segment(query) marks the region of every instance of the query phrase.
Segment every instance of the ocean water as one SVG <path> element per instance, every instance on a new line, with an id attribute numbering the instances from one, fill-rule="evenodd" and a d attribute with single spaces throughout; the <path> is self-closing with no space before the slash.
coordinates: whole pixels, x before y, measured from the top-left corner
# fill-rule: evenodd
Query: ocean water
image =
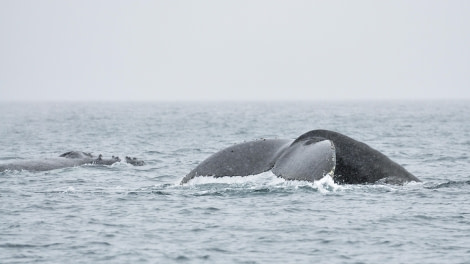
<path id="1" fill-rule="evenodd" d="M 55 157 L 72 149 L 104 155 L 134 156 L 144 160 L 147 164 L 137 168 L 122 162 L 109 166 L 83 166 L 42 172 L 12 171 L 0 173 L 0 263 L 470 263 L 470 101 L 406 101 L 402 102 L 305 102 L 107 103 L 0 103 L 0 164 L 14 160 Z M 364 142 L 387 155 L 423 181 L 402 186 L 386 185 L 336 185 L 329 176 L 315 183 L 282 180 L 269 172 L 251 176 L 214 179 L 199 178 L 180 186 L 179 181 L 196 165 L 214 152 L 236 143 L 261 138 L 280 138 L 293 139 L 310 130 L 319 128 L 337 131 Z"/>

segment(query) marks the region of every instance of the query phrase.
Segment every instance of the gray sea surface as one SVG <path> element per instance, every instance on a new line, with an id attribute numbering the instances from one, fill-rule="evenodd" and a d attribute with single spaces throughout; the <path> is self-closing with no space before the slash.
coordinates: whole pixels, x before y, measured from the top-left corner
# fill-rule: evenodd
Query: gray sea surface
<path id="1" fill-rule="evenodd" d="M 141 168 L 121 162 L 110 166 L 86 165 L 43 172 L 15 171 L 0 172 L 0 263 L 470 263 L 470 101 L 423 101 L 365 102 L 238 102 L 58 103 L 0 103 L 0 164 L 23 159 L 51 158 L 72 150 L 90 152 L 108 157 L 112 155 L 137 157 L 147 162 Z M 179 184 L 180 180 L 200 162 L 215 152 L 230 145 L 260 138 L 280 138 L 293 139 L 308 131 L 321 128 L 337 131 L 367 144 L 385 154 L 423 181 L 402 186 L 388 185 L 336 185 L 329 176 L 315 183 L 283 180 L 268 172 L 246 177 L 197 178 L 184 185 Z"/>

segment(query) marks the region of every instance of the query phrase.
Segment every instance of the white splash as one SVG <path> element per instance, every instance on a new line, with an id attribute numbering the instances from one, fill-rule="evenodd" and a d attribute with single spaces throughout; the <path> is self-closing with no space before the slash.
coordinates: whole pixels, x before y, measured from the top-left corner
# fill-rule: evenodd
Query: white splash
<path id="1" fill-rule="evenodd" d="M 61 192 L 66 193 L 72 193 L 76 191 L 76 190 L 73 186 L 69 186 L 64 190 Z"/>
<path id="2" fill-rule="evenodd" d="M 313 182 L 313 186 L 314 186 L 323 194 L 325 194 L 331 192 L 335 192 L 343 189 L 343 187 L 335 183 L 333 179 L 330 174 L 328 174 L 324 176 L 324 177 L 317 181 Z"/>
<path id="3" fill-rule="evenodd" d="M 245 186 L 249 188 L 269 187 L 276 188 L 292 188 L 297 189 L 303 187 L 308 186 L 319 191 L 320 193 L 325 194 L 342 190 L 345 188 L 337 184 L 336 184 L 330 174 L 325 175 L 323 178 L 315 182 L 290 180 L 286 180 L 273 174 L 270 170 L 259 174 L 246 176 L 217 177 L 219 178 L 211 177 L 195 177 L 183 185 L 193 187 L 195 186 L 209 184 L 228 184 L 232 185 Z"/>
<path id="4" fill-rule="evenodd" d="M 285 182 L 285 180 L 276 176 L 270 171 L 264 172 L 256 175 L 244 176 L 219 177 L 218 178 L 212 177 L 203 177 L 205 176 L 196 177 L 187 182 L 185 185 L 194 186 L 192 185 L 211 184 L 235 184 L 240 185 L 253 184 L 257 185 L 259 184 L 264 185 L 268 184 L 269 185 L 275 185 L 280 183 Z"/>

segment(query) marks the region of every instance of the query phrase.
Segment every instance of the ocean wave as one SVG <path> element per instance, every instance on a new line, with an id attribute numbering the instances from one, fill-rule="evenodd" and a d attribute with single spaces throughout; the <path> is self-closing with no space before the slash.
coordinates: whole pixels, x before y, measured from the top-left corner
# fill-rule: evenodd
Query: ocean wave
<path id="1" fill-rule="evenodd" d="M 470 180 L 465 180 L 467 181 L 449 181 L 442 183 L 434 183 L 427 186 L 424 186 L 424 188 L 429 189 L 433 189 L 452 188 L 457 188 L 466 186 L 470 186 Z"/>

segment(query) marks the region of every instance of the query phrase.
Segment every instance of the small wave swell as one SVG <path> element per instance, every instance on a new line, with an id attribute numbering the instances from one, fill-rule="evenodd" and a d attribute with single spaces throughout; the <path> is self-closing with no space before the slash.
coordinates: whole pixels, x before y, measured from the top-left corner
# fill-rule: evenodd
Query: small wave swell
<path id="1" fill-rule="evenodd" d="M 442 183 L 434 184 L 427 186 L 426 186 L 423 188 L 429 189 L 433 189 L 452 188 L 457 188 L 467 186 L 467 185 L 470 186 L 470 180 L 466 181 L 450 181 Z"/>

